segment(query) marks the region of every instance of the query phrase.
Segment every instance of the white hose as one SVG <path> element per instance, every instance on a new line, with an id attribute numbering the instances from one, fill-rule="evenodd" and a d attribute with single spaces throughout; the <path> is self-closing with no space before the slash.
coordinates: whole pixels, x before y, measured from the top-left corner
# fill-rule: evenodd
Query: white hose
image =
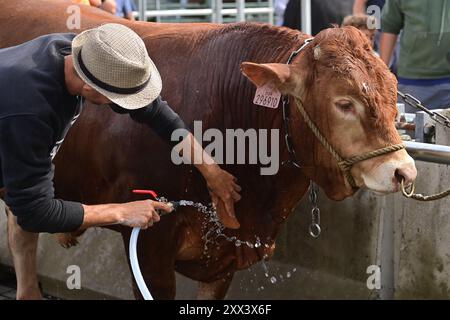
<path id="1" fill-rule="evenodd" d="M 137 240 L 139 235 L 140 229 L 139 227 L 135 227 L 132 231 L 129 246 L 129 254 L 132 271 L 136 282 L 141 293 L 145 301 L 146 300 L 154 300 L 144 281 L 139 265 L 137 254 Z"/>

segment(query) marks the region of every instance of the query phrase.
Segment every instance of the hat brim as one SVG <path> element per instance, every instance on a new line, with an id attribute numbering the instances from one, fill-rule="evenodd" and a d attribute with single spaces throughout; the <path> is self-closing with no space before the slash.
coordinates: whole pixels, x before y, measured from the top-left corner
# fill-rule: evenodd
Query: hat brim
<path id="1" fill-rule="evenodd" d="M 72 49 L 73 65 L 77 73 L 84 82 L 116 104 L 125 109 L 133 110 L 145 107 L 151 103 L 160 95 L 162 88 L 162 82 L 161 77 L 153 61 L 151 61 L 151 70 L 150 72 L 151 76 L 147 85 L 140 91 L 134 94 L 117 94 L 101 88 L 92 82 L 82 71 L 78 62 L 78 56 L 84 43 L 96 31 L 93 29 L 78 34 L 72 41 Z"/>

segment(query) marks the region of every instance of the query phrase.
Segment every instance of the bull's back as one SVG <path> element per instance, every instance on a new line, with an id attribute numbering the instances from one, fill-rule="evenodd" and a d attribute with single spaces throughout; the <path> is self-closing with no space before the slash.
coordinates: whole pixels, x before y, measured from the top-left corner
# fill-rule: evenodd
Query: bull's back
<path id="1" fill-rule="evenodd" d="M 0 48 L 19 44 L 35 38 L 41 35 L 53 33 L 64 33 L 69 32 L 78 33 L 84 30 L 109 22 L 120 23 L 129 26 L 143 37 L 148 31 L 165 33 L 175 32 L 181 29 L 192 29 L 192 25 L 186 24 L 163 24 L 135 22 L 131 22 L 125 19 L 119 18 L 99 9 L 82 5 L 76 5 L 70 0 L 0 0 Z M 197 29 L 211 28 L 212 26 L 208 24 L 195 24 Z M 80 28 L 78 28 L 76 22 L 78 10 L 79 7 Z M 146 26 L 149 24 L 153 25 L 150 29 Z"/>

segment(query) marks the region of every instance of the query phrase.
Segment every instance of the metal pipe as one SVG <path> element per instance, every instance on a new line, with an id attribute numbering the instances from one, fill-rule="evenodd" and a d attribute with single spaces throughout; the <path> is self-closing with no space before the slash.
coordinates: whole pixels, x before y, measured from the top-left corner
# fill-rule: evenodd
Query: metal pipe
<path id="1" fill-rule="evenodd" d="M 271 9 L 271 12 L 268 13 L 268 20 L 269 24 L 273 25 L 274 23 L 274 1 L 272 0 L 268 0 L 268 8 Z"/>
<path id="2" fill-rule="evenodd" d="M 156 17 L 185 16 L 209 16 L 215 14 L 220 18 L 214 22 L 221 23 L 222 19 L 222 15 L 237 15 L 237 9 L 233 8 L 229 9 L 221 9 L 221 15 L 217 9 L 218 8 L 214 8 L 214 12 L 211 8 L 207 8 L 203 9 L 181 9 L 159 10 L 161 11 L 155 10 L 147 10 L 145 14 L 148 17 Z M 246 8 L 243 12 L 247 14 L 265 13 L 269 13 L 267 14 L 273 13 L 273 8 Z"/>
<path id="3" fill-rule="evenodd" d="M 215 22 L 220 24 L 223 23 L 223 5 L 222 0 L 215 0 L 215 16 L 216 20 Z"/>
<path id="4" fill-rule="evenodd" d="M 161 4 L 160 0 L 156 0 L 156 10 L 160 11 L 161 9 Z M 161 21 L 161 17 L 159 16 L 157 17 L 156 18 L 156 22 L 160 23 Z"/>
<path id="5" fill-rule="evenodd" d="M 436 163 L 450 165 L 450 146 L 439 145 L 422 143 L 405 141 L 404 143 L 406 147 L 407 152 L 416 160 Z"/>
<path id="6" fill-rule="evenodd" d="M 301 3 L 301 31 L 305 33 L 310 35 L 312 34 L 311 19 L 311 0 L 302 0 Z"/>
<path id="7" fill-rule="evenodd" d="M 236 18 L 237 22 L 244 22 L 245 20 L 245 0 L 236 0 L 236 5 L 237 13 Z"/>
<path id="8" fill-rule="evenodd" d="M 265 8 L 245 8 L 244 13 L 248 14 L 267 13 L 272 13 L 273 15 L 274 9 L 272 8 L 267 7 Z M 227 15 L 236 15 L 238 10 L 230 8 L 232 9 L 224 9 L 222 10 L 222 14 Z"/>
<path id="9" fill-rule="evenodd" d="M 139 0 L 139 5 L 138 3 L 139 9 L 138 7 L 139 13 L 139 20 L 141 21 L 145 21 L 145 15 L 144 0 Z"/>

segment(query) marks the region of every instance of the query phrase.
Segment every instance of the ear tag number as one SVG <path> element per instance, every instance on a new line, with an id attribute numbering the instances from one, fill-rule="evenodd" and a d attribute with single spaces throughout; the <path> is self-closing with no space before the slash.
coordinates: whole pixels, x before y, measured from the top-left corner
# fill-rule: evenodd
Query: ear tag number
<path id="1" fill-rule="evenodd" d="M 261 106 L 275 109 L 276 108 L 277 108 L 281 99 L 281 92 L 275 88 L 270 84 L 267 84 L 257 88 L 253 102 L 255 104 Z"/>

